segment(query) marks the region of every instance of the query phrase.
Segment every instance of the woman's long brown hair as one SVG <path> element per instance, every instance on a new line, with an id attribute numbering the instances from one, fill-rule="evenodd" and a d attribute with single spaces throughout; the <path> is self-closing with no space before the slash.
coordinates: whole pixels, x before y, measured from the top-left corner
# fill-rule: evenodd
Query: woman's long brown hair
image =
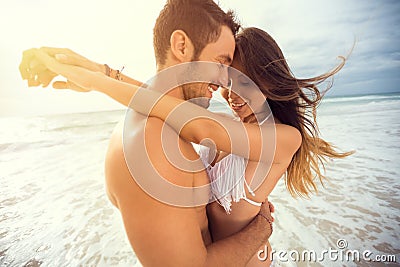
<path id="1" fill-rule="evenodd" d="M 321 93 L 318 86 L 339 71 L 345 65 L 345 58 L 341 56 L 342 62 L 331 71 L 316 77 L 304 79 L 299 79 L 295 77 L 289 67 L 279 46 L 269 34 L 257 28 L 246 28 L 237 36 L 235 56 L 243 67 L 245 74 L 255 82 L 266 97 L 270 108 L 275 118 L 284 124 L 295 127 L 300 131 L 302 138 L 302 144 L 293 157 L 288 167 L 285 183 L 290 193 L 294 196 L 308 197 L 309 193 L 317 191 L 315 177 L 323 184 L 325 177 L 321 169 L 325 170 L 326 160 L 333 158 L 344 158 L 354 152 L 338 152 L 334 146 L 319 137 L 319 131 L 316 119 L 316 109 L 326 91 Z M 326 90 L 333 86 L 330 82 Z"/>

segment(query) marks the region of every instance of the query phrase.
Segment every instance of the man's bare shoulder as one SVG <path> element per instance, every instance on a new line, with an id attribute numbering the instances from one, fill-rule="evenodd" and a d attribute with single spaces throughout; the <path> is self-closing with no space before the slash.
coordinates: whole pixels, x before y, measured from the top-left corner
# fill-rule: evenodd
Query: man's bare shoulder
<path id="1" fill-rule="evenodd" d="M 201 162 L 193 163 L 198 157 L 191 144 L 184 141 L 179 136 L 174 130 L 161 120 L 153 117 L 149 117 L 144 120 L 137 120 L 134 117 L 131 121 L 136 120 L 135 124 L 129 125 L 126 119 L 115 127 L 111 137 L 105 161 L 105 168 L 107 191 L 110 199 L 114 205 L 118 206 L 118 200 L 122 198 L 129 197 L 134 193 L 136 198 L 144 193 L 140 186 L 140 181 L 145 181 L 142 179 L 163 179 L 180 186 L 189 187 L 194 185 L 193 180 L 195 177 L 202 176 L 202 185 L 208 181 L 205 173 L 199 174 L 198 172 L 194 175 L 193 170 L 198 170 L 202 168 Z M 199 183 L 197 178 L 195 184 Z"/>
<path id="2" fill-rule="evenodd" d="M 191 144 L 185 141 L 165 122 L 155 117 L 150 117 L 147 121 L 144 130 L 145 146 L 147 155 L 152 165 L 164 179 L 174 184 L 181 186 L 192 186 L 193 182 L 193 172 L 196 168 L 192 161 L 197 159 L 198 157 Z"/>
<path id="3" fill-rule="evenodd" d="M 178 136 L 174 130 L 160 119 L 153 117 L 146 117 L 139 115 L 134 115 L 129 118 L 119 122 L 114 129 L 111 136 L 109 144 L 109 149 L 118 151 L 126 149 L 130 147 L 130 146 L 135 147 L 142 145 L 145 139 L 150 141 L 153 139 L 159 139 L 162 137 L 162 141 L 166 143 L 172 139 L 177 140 Z"/>
<path id="4" fill-rule="evenodd" d="M 143 131 L 144 120 L 135 116 L 131 119 L 135 123 L 132 125 L 127 124 L 127 119 L 119 122 L 115 127 L 111 135 L 105 159 L 105 168 L 106 188 L 108 197 L 115 206 L 119 207 L 118 202 L 125 197 L 133 194 L 137 197 L 143 193 L 135 182 L 132 176 L 125 157 L 124 147 L 128 144 L 137 143 Z M 128 129 L 127 126 L 131 126 L 132 129 Z"/>

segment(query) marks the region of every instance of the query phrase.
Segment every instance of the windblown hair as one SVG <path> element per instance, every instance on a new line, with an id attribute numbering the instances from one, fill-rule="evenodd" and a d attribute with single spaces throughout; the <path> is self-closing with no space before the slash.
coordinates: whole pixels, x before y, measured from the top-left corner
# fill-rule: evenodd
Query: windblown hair
<path id="1" fill-rule="evenodd" d="M 158 17 L 153 31 L 153 42 L 157 64 L 164 65 L 166 61 L 167 52 L 170 47 L 170 38 L 173 32 L 177 30 L 181 30 L 185 32 L 192 42 L 195 50 L 194 60 L 196 60 L 206 45 L 217 41 L 221 33 L 222 26 L 227 26 L 235 36 L 240 26 L 235 18 L 233 11 L 224 12 L 213 0 L 168 0 Z"/>
<path id="2" fill-rule="evenodd" d="M 332 86 L 331 82 L 325 91 L 321 93 L 318 86 L 339 71 L 345 64 L 345 57 L 340 57 L 343 61 L 331 71 L 313 78 L 301 79 L 295 77 L 289 67 L 279 46 L 269 34 L 257 28 L 246 28 L 236 37 L 236 45 L 235 58 L 239 59 L 246 75 L 256 83 L 266 98 L 274 117 L 284 124 L 295 127 L 300 131 L 302 138 L 302 144 L 293 157 L 288 167 L 285 183 L 292 196 L 308 197 L 311 192 L 318 192 L 315 177 L 323 184 L 325 177 L 320 169 L 326 170 L 324 164 L 330 158 L 344 158 L 354 152 L 338 152 L 334 146 L 319 137 L 319 131 L 316 119 L 316 110 L 325 92 Z M 251 118 L 245 118 L 245 122 L 251 120 Z"/>

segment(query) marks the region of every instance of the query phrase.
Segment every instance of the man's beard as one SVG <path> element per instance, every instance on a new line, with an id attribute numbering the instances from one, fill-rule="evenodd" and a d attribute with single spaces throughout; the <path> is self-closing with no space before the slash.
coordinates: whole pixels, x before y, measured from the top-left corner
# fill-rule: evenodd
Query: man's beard
<path id="1" fill-rule="evenodd" d="M 186 100 L 193 103 L 206 109 L 209 107 L 210 103 L 210 99 L 206 97 L 204 97 L 208 89 L 208 85 L 204 83 L 188 83 L 182 85 L 182 92 L 185 100 Z M 194 64 L 191 64 L 184 75 L 185 78 L 189 78 L 191 82 L 192 81 L 195 81 L 197 76 L 199 75 L 198 72 L 197 65 L 193 62 L 199 61 L 199 59 L 198 54 L 195 54 L 191 60 Z"/>
<path id="2" fill-rule="evenodd" d="M 185 84 L 181 86 L 182 88 L 182 92 L 185 100 L 186 100 L 202 107 L 206 109 L 209 107 L 210 103 L 210 99 L 204 96 L 208 90 L 208 85 L 203 83 L 192 83 L 188 84 Z"/>

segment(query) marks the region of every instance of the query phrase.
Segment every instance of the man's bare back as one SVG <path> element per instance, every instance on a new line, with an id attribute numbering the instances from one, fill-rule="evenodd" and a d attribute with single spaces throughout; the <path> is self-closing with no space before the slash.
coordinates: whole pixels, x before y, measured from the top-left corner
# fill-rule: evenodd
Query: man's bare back
<path id="1" fill-rule="evenodd" d="M 208 183 L 208 177 L 204 171 L 188 172 L 175 167 L 166 159 L 161 143 L 161 133 L 164 122 L 155 118 L 147 118 L 147 124 L 142 115 L 132 116 L 135 128 L 132 133 L 123 135 L 123 123 L 119 123 L 112 134 L 106 158 L 106 177 L 107 193 L 111 201 L 121 212 L 127 236 L 136 255 L 144 266 L 185 266 L 190 265 L 206 266 L 218 264 L 224 264 L 229 265 L 233 263 L 244 266 L 258 247 L 269 238 L 268 222 L 258 215 L 247 229 L 231 237 L 212 244 L 209 232 L 205 206 L 191 207 L 180 207 L 166 204 L 154 198 L 145 192 L 131 175 L 124 153 L 124 146 L 135 145 L 136 156 L 132 157 L 139 159 L 149 155 L 151 162 L 160 175 L 172 183 L 186 187 L 194 187 Z M 191 144 L 184 141 L 177 136 L 175 132 L 167 130 L 168 134 L 163 140 L 173 142 L 179 140 L 179 146 L 182 153 L 188 160 L 196 160 L 198 156 Z M 236 254 L 232 257 L 232 250 L 244 252 Z M 255 243 L 254 236 L 258 236 L 259 241 Z M 199 167 L 193 165 L 194 169 Z"/>
<path id="2" fill-rule="evenodd" d="M 130 243 L 141 261 L 149 257 L 141 257 L 141 253 L 147 255 L 150 250 L 153 254 L 156 241 L 168 243 L 172 246 L 179 245 L 170 243 L 180 235 L 184 236 L 183 231 L 190 230 L 191 238 L 196 239 L 191 233 L 199 233 L 198 238 L 202 238 L 202 242 L 206 246 L 212 242 L 208 229 L 208 223 L 205 206 L 186 208 L 176 207 L 162 203 L 145 193 L 132 177 L 125 160 L 123 149 L 123 124 L 119 122 L 112 135 L 106 159 L 106 180 L 108 196 L 114 205 L 120 209 L 123 214 L 124 222 Z M 155 169 L 172 183 L 182 186 L 190 187 L 208 183 L 207 174 L 203 171 L 195 173 L 183 172 L 172 167 L 163 153 L 161 143 L 161 131 L 163 124 L 161 120 L 154 118 L 149 118 L 145 126 L 146 120 L 137 119 L 137 131 L 128 136 L 124 136 L 130 143 L 138 148 L 137 150 L 141 157 L 149 156 Z M 191 160 L 196 160 L 198 156 L 191 145 L 179 138 L 179 146 L 184 156 Z M 169 224 L 176 225 L 182 224 L 179 232 L 166 230 Z M 145 136 L 147 155 L 139 152 L 143 143 Z M 171 142 L 175 141 L 178 136 L 170 136 Z M 150 238 L 150 235 L 156 234 L 160 237 Z M 179 216 L 185 216 L 185 221 L 181 220 Z M 177 243 L 185 244 L 180 239 Z M 169 257 L 174 257 L 170 250 Z M 182 251 L 175 248 L 173 251 Z M 124 212 L 127 208 L 130 212 Z M 178 258 L 182 255 L 174 255 Z M 182 249 L 188 248 L 184 246 Z"/>

